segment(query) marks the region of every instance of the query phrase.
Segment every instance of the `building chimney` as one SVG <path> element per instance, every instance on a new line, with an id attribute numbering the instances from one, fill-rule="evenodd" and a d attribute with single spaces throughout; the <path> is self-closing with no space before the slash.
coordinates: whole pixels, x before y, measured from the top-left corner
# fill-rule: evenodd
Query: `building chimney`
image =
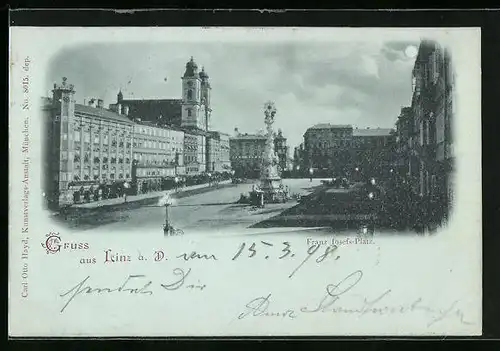
<path id="1" fill-rule="evenodd" d="M 121 115 L 122 113 L 122 107 L 121 103 L 118 103 L 117 106 L 117 113 Z"/>
<path id="2" fill-rule="evenodd" d="M 104 101 L 102 99 L 98 99 L 97 102 L 97 107 L 100 108 L 104 108 Z"/>
<path id="3" fill-rule="evenodd" d="M 123 106 L 123 114 L 127 116 L 129 115 L 129 106 Z"/>

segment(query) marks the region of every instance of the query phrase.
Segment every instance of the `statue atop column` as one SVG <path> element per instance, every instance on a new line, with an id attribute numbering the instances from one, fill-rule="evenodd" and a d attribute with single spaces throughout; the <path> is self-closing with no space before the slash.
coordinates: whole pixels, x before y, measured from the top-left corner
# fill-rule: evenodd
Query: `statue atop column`
<path id="1" fill-rule="evenodd" d="M 266 129 L 266 142 L 262 161 L 260 181 L 260 185 L 259 189 L 263 192 L 266 202 L 279 202 L 286 201 L 288 195 L 282 183 L 278 168 L 278 158 L 275 151 L 274 142 L 274 135 L 273 126 L 277 110 L 273 102 L 269 101 L 264 104 L 264 109 Z"/>

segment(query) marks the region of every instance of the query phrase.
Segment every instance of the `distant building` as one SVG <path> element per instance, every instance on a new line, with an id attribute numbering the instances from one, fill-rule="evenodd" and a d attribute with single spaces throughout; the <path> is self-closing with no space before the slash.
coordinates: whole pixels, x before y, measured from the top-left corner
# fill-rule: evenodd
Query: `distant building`
<path id="1" fill-rule="evenodd" d="M 255 134 L 241 133 L 235 128 L 235 136 L 231 137 L 229 141 L 230 145 L 230 154 L 231 166 L 234 171 L 236 176 L 248 178 L 259 178 L 260 174 L 267 137 L 264 133 Z M 278 161 L 278 168 L 280 172 L 287 171 L 288 155 L 288 147 L 286 143 L 286 139 L 279 130 L 274 139 L 274 148 Z"/>
<path id="2" fill-rule="evenodd" d="M 305 153 L 304 150 L 304 145 L 302 142 L 299 146 L 294 148 L 292 168 L 296 173 L 300 173 L 302 166 L 303 168 L 305 163 L 304 160 Z"/>
<path id="3" fill-rule="evenodd" d="M 396 134 L 394 129 L 380 128 L 357 128 L 352 131 L 352 166 L 355 172 L 356 177 L 362 176 L 362 178 L 371 177 L 386 177 L 390 173 L 395 171 L 394 168 L 396 145 Z"/>
<path id="4" fill-rule="evenodd" d="M 135 122 L 133 130 L 133 155 L 132 180 L 134 185 L 136 185 L 137 193 L 144 193 L 149 191 L 162 189 L 162 183 L 166 177 L 172 177 L 185 174 L 184 161 L 184 132 L 170 128 L 160 127 L 152 123 L 144 122 Z"/>
<path id="5" fill-rule="evenodd" d="M 287 138 L 284 137 L 281 129 L 279 129 L 277 134 L 276 132 L 274 138 L 274 145 L 275 149 L 278 159 L 278 167 L 280 172 L 284 172 L 289 170 L 289 148 L 287 144 Z"/>
<path id="6" fill-rule="evenodd" d="M 351 155 L 350 153 L 353 129 L 351 125 L 335 125 L 328 123 L 321 123 L 307 129 L 304 135 L 303 165 L 301 168 L 307 172 L 311 167 L 316 175 L 331 175 L 334 173 L 346 173 L 351 167 Z"/>
<path id="7" fill-rule="evenodd" d="M 186 175 L 195 175 L 203 173 L 207 170 L 206 166 L 207 166 L 206 162 L 208 153 L 206 149 L 207 147 L 207 135 L 203 132 L 198 130 L 192 129 L 184 129 L 184 159 Z"/>
<path id="8" fill-rule="evenodd" d="M 294 152 L 294 170 L 297 174 L 308 175 L 310 169 L 314 170 L 312 175 L 329 177 L 335 174 L 343 174 L 349 176 L 354 176 L 360 179 L 367 176 L 379 176 L 390 172 L 394 165 L 395 139 L 395 132 L 391 129 L 375 128 L 353 129 L 352 125 L 336 125 L 328 123 L 321 123 L 307 129 L 304 135 L 304 142 Z"/>
<path id="9" fill-rule="evenodd" d="M 235 172 L 235 177 L 254 178 L 260 178 L 260 173 L 266 141 L 266 136 L 257 134 L 240 134 L 230 138 L 230 153 L 231 167 Z"/>
<path id="10" fill-rule="evenodd" d="M 209 144 L 208 146 L 207 171 L 212 172 L 228 172 L 231 170 L 230 153 L 229 135 L 224 133 L 218 132 L 210 132 L 210 136 L 207 140 Z"/>
<path id="11" fill-rule="evenodd" d="M 54 84 L 53 95 L 52 99 L 44 99 L 42 108 L 45 121 L 45 170 L 44 190 L 50 208 L 54 208 L 69 205 L 82 199 L 95 199 L 105 196 L 115 196 L 123 190 L 123 183 L 131 180 L 132 158 L 133 123 L 126 116 L 104 109 L 103 100 L 91 100 L 88 105 L 77 104 L 74 98 L 75 91 L 73 85 L 67 83 L 67 79 L 63 78 L 62 84 Z"/>

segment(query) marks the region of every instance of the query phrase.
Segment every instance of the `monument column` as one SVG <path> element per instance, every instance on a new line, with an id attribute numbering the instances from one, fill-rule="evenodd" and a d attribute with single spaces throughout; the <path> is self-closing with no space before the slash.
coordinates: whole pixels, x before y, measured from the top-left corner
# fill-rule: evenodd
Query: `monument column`
<path id="1" fill-rule="evenodd" d="M 273 102 L 267 102 L 264 107 L 265 121 L 267 133 L 266 134 L 266 141 L 261 169 L 260 186 L 260 191 L 263 192 L 265 201 L 270 202 L 279 202 L 286 201 L 288 195 L 282 183 L 278 170 L 278 159 L 274 147 L 274 134 L 272 125 L 274 124 L 275 116 L 277 111 Z"/>

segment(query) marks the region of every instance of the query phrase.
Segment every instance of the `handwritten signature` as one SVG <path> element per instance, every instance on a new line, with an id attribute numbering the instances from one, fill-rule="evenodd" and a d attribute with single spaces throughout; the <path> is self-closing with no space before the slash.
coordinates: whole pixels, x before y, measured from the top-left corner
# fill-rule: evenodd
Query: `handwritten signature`
<path id="1" fill-rule="evenodd" d="M 248 317 L 280 317 L 292 319 L 297 318 L 300 314 L 323 313 L 349 314 L 361 317 L 367 314 L 383 315 L 406 314 L 418 312 L 425 313 L 429 318 L 427 328 L 445 319 L 455 317 L 461 324 L 468 325 L 474 324 L 465 319 L 464 314 L 458 307 L 458 301 L 454 301 L 447 307 L 443 309 L 433 308 L 425 305 L 422 298 L 418 298 L 410 303 L 401 305 L 382 305 L 383 300 L 387 298 L 391 292 L 391 288 L 385 291 L 374 299 L 363 298 L 362 302 L 358 305 L 348 307 L 340 305 L 340 301 L 361 281 L 363 274 L 362 270 L 357 270 L 348 275 L 339 282 L 335 284 L 328 284 L 325 288 L 325 294 L 320 301 L 311 308 L 305 306 L 298 309 L 290 308 L 271 312 L 271 294 L 253 299 L 245 305 L 245 310 L 238 315 L 239 320 Z"/>
<path id="2" fill-rule="evenodd" d="M 148 279 L 145 275 L 129 275 L 122 284 L 116 287 L 92 287 L 89 282 L 90 280 L 90 276 L 88 276 L 80 282 L 59 296 L 62 298 L 69 297 L 60 311 L 62 314 L 71 303 L 75 300 L 77 296 L 94 294 L 95 295 L 118 293 L 127 293 L 135 295 L 144 295 L 148 296 L 153 295 L 153 281 Z M 173 273 L 177 278 L 172 282 L 159 284 L 159 287 L 169 291 L 177 290 L 184 286 L 187 288 L 202 290 L 207 286 L 203 284 L 199 285 L 191 284 L 185 286 L 186 278 L 191 274 L 191 268 L 186 271 L 180 268 L 174 268 Z"/>

